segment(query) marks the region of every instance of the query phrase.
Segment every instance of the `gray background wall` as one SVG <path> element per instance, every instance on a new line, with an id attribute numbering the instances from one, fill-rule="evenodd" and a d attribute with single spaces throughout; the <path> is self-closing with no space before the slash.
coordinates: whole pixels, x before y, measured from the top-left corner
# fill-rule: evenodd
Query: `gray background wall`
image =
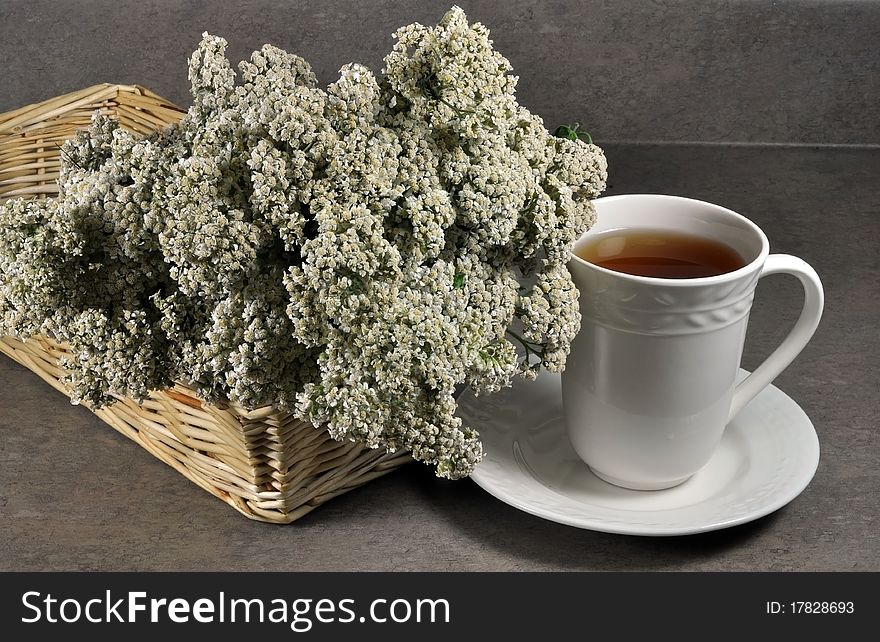
<path id="1" fill-rule="evenodd" d="M 603 0 L 532 2 L 524 1 L 458 0 L 471 18 L 490 26 L 497 48 L 509 58 L 520 78 L 519 101 L 543 116 L 548 125 L 580 119 L 600 142 L 643 141 L 700 141 L 847 144 L 880 144 L 880 1 L 768 1 L 694 0 L 669 1 Z M 270 0 L 231 2 L 152 0 L 0 0 L 0 112 L 99 82 L 140 83 L 182 105 L 189 105 L 186 60 L 205 30 L 228 38 L 234 62 L 267 41 L 308 58 L 323 84 L 332 81 L 340 65 L 355 60 L 379 70 L 395 28 L 411 22 L 435 23 L 453 1 L 328 0 L 321 2 Z"/>

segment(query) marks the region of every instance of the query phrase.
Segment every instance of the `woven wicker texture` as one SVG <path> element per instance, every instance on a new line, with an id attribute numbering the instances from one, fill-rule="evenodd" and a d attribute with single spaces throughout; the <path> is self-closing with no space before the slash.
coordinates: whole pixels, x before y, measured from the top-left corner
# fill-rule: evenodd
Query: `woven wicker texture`
<path id="1" fill-rule="evenodd" d="M 407 452 L 389 453 L 331 439 L 327 432 L 270 407 L 249 410 L 232 405 L 222 406 L 205 404 L 186 386 L 178 383 L 172 389 L 153 392 L 142 405 L 123 397 L 103 409 L 91 409 L 98 417 L 203 488 L 226 502 L 251 519 L 288 524 L 330 499 L 382 475 L 412 460 Z M 0 115 L 0 200 L 15 197 L 50 197 L 58 193 L 59 146 L 77 130 L 88 126 L 93 112 L 98 109 L 114 115 L 123 127 L 144 134 L 180 119 L 184 111 L 143 87 L 102 84 Z M 67 347 L 41 335 L 23 342 L 11 337 L 0 337 L 0 351 L 36 373 L 56 389 L 68 396 L 59 361 L 67 352 Z"/>

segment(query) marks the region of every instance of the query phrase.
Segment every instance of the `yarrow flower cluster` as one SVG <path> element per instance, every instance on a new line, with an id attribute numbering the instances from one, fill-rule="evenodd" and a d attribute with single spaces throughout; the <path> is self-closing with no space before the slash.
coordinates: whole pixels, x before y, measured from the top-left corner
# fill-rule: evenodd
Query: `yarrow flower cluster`
<path id="1" fill-rule="evenodd" d="M 24 337 L 45 333 L 70 344 L 73 355 L 66 364 L 75 399 L 99 406 L 123 395 L 139 399 L 176 381 L 190 382 L 207 401 L 224 400 L 247 407 L 274 405 L 328 430 L 334 438 L 360 441 L 371 447 L 409 448 L 415 458 L 436 466 L 437 474 L 454 479 L 470 473 L 483 454 L 477 431 L 456 417 L 455 391 L 463 384 L 482 394 L 508 386 L 514 376 L 535 377 L 540 369 L 561 370 L 580 322 L 576 290 L 565 265 L 572 242 L 594 221 L 593 200 L 604 188 L 608 168 L 601 149 L 576 137 L 551 136 L 541 119 L 516 103 L 510 62 L 493 50 L 488 31 L 455 7 L 434 28 L 415 24 L 400 29 L 380 77 L 357 63 L 343 66 L 338 80 L 323 90 L 304 59 L 267 45 L 239 65 L 241 83 L 225 56 L 226 41 L 206 34 L 188 65 L 194 103 L 180 123 L 146 137 L 135 136 L 104 115 L 63 146 L 59 197 L 48 201 L 11 200 L 0 207 L 0 333 Z"/>

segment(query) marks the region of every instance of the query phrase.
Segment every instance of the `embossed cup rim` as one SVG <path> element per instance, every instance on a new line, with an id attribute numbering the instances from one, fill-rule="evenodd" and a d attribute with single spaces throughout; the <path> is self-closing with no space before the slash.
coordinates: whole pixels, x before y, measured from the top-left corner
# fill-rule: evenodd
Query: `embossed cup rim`
<path id="1" fill-rule="evenodd" d="M 618 278 L 636 283 L 659 285 L 670 287 L 690 287 L 720 284 L 736 280 L 760 269 L 769 254 L 769 241 L 765 233 L 750 219 L 728 208 L 702 200 L 674 195 L 643 193 L 633 193 L 608 196 L 595 199 L 592 203 L 599 209 L 605 203 L 623 200 L 645 199 L 684 202 L 715 212 L 739 223 L 742 227 L 751 231 L 760 242 L 761 248 L 757 255 L 743 267 L 719 275 L 704 277 L 678 278 L 653 277 L 629 274 L 605 268 L 590 262 L 576 255 L 574 249 L 584 238 L 593 234 L 593 229 L 585 231 L 575 242 L 570 253 L 570 260 L 610 277 Z"/>

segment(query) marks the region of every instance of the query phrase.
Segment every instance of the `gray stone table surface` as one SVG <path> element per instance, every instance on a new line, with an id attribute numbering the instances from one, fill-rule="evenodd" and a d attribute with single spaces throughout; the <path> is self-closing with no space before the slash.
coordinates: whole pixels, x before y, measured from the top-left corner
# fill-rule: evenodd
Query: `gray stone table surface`
<path id="1" fill-rule="evenodd" d="M 667 539 L 618 536 L 570 528 L 527 515 L 496 500 L 468 480 L 450 482 L 436 479 L 428 469 L 414 464 L 326 504 L 291 526 L 272 526 L 248 521 L 79 407 L 74 407 L 31 373 L 2 356 L 0 362 L 0 570 L 844 570 L 880 570 L 880 433 L 878 429 L 880 273 L 877 177 L 880 173 L 880 150 L 870 148 L 695 145 L 609 145 L 611 193 L 655 192 L 685 195 L 720 203 L 746 214 L 766 230 L 774 251 L 796 254 L 813 264 L 823 279 L 827 294 L 827 313 L 812 343 L 775 383 L 801 405 L 814 422 L 823 452 L 815 479 L 797 499 L 776 513 L 747 525 L 702 535 Z M 759 285 L 743 365 L 751 369 L 781 340 L 799 308 L 800 294 L 794 280 L 772 276 Z"/>

